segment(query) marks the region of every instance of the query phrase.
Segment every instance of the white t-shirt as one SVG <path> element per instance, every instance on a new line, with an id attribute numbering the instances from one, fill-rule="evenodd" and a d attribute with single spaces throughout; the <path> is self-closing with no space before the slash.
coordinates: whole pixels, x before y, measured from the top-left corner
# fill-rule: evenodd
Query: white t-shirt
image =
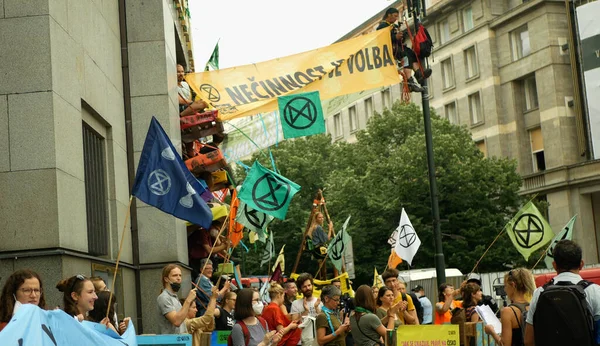
<path id="1" fill-rule="evenodd" d="M 187 82 L 183 81 L 181 82 L 181 86 L 178 85 L 178 93 L 187 100 L 189 101 L 193 101 L 191 99 L 191 90 Z"/>
<path id="2" fill-rule="evenodd" d="M 309 324 L 302 330 L 302 334 L 301 338 L 303 341 L 308 340 L 315 339 L 316 337 L 315 325 L 314 322 Z M 290 314 L 301 314 L 305 312 L 304 305 L 304 298 L 298 299 L 292 302 Z M 314 306 L 317 300 L 314 296 L 309 299 L 307 303 L 309 307 L 309 316 L 315 318 L 318 314 L 318 313 Z M 318 305 L 321 310 L 323 306 L 322 302 Z"/>
<path id="3" fill-rule="evenodd" d="M 590 306 L 590 309 L 595 322 L 600 319 L 600 286 L 596 284 L 592 284 L 587 287 L 584 292 L 586 293 L 586 299 Z M 533 294 L 527 316 L 526 323 L 533 325 L 533 318 L 535 313 L 537 302 L 542 291 L 543 291 L 543 287 L 538 287 Z M 569 282 L 576 284 L 582 280 L 581 275 L 570 272 L 564 272 L 559 274 L 554 278 L 554 282 Z"/>

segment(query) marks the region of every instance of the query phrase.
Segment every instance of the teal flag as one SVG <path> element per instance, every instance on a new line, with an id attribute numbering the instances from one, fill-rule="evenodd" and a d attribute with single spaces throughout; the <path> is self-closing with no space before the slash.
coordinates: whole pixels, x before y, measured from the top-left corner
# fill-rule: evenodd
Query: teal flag
<path id="1" fill-rule="evenodd" d="M 514 246 L 523 256 L 527 262 L 532 253 L 546 246 L 552 239 L 554 234 L 549 224 L 531 201 L 522 208 L 518 212 L 505 227 L 508 234 Z"/>
<path id="2" fill-rule="evenodd" d="M 318 91 L 310 92 L 278 97 L 278 103 L 284 137 L 286 139 L 325 133 L 325 123 L 320 98 Z"/>
<path id="3" fill-rule="evenodd" d="M 327 250 L 328 257 L 329 257 L 336 268 L 341 272 L 344 261 L 344 254 L 347 249 L 350 239 L 347 233 L 347 226 L 351 217 L 349 215 L 344 223 L 342 229 L 334 238 L 330 243 Z"/>
<path id="4" fill-rule="evenodd" d="M 574 215 L 570 220 L 563 228 L 553 239 L 550 245 L 546 251 L 546 255 L 544 261 L 548 269 L 553 269 L 552 262 L 554 261 L 553 252 L 555 246 L 559 241 L 564 240 L 572 240 L 573 229 L 574 225 L 577 215 Z"/>
<path id="5" fill-rule="evenodd" d="M 266 233 L 265 231 L 268 225 L 274 218 L 274 217 L 253 209 L 244 202 L 240 201 L 236 217 L 236 222 L 240 223 L 250 230 L 255 232 L 259 235 L 259 239 L 264 242 L 266 237 Z M 261 240 L 261 235 L 264 237 Z"/>
<path id="6" fill-rule="evenodd" d="M 253 209 L 283 220 L 286 214 L 292 198 L 301 188 L 299 185 L 284 177 L 272 171 L 267 169 L 255 161 L 238 194 L 239 199 Z"/>

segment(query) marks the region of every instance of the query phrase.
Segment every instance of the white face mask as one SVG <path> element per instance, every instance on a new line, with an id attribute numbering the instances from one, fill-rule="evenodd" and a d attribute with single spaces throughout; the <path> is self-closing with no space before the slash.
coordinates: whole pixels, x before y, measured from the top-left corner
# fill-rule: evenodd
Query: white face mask
<path id="1" fill-rule="evenodd" d="M 22 307 L 22 303 L 16 299 L 17 298 L 13 295 L 15 299 L 15 302 L 13 310 L 13 314 L 14 316 L 21 307 Z"/>
<path id="2" fill-rule="evenodd" d="M 264 306 L 261 302 L 256 302 L 252 304 L 252 307 L 256 315 L 261 315 L 263 310 Z"/>
<path id="3" fill-rule="evenodd" d="M 217 237 L 219 233 L 219 229 L 213 228 L 210 229 L 210 234 L 212 238 L 217 238 Z"/>

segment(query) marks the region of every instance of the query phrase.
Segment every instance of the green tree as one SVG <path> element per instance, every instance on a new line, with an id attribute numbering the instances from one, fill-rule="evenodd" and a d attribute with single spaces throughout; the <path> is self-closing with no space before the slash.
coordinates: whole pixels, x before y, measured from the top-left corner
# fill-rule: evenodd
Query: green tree
<path id="1" fill-rule="evenodd" d="M 276 248 L 286 243 L 286 266 L 288 273 L 293 265 L 314 196 L 318 188 L 324 188 L 330 213 L 338 231 L 347 216 L 352 215 L 348 231 L 353 237 L 357 282 L 370 283 L 374 265 L 381 271 L 386 266 L 390 248 L 387 242 L 389 236 L 398 225 L 401 209 L 405 209 L 423 244 L 413 260 L 413 268 L 434 268 L 434 247 L 427 160 L 422 112 L 414 105 L 401 105 L 397 102 L 392 109 L 371 117 L 365 130 L 358 132 L 354 143 L 338 142 L 332 144 L 329 136 L 320 135 L 284 142 L 272 150 L 281 174 L 301 185 L 303 190 L 293 199 L 286 220 L 273 222 L 270 228 L 274 231 Z M 500 158 L 485 158 L 475 145 L 468 130 L 451 124 L 432 112 L 432 128 L 442 230 L 444 252 L 447 267 L 455 267 L 468 274 L 483 253 L 522 204 L 522 199 L 518 194 L 522 179 L 516 172 L 516 161 Z M 503 263 L 509 262 L 522 263 L 522 257 L 517 254 L 508 237 L 503 234 L 479 264 L 478 271 L 504 270 Z M 303 257 L 298 271 L 316 272 L 315 263 L 308 255 Z M 258 254 L 249 253 L 248 265 L 252 272 L 261 272 L 256 263 Z M 271 164 L 266 157 L 257 155 L 257 159 L 265 165 Z"/>

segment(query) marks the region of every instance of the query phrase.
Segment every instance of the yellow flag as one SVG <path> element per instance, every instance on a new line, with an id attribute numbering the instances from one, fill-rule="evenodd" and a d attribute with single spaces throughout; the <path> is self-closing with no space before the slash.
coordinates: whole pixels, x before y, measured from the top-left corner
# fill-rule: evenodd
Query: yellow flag
<path id="1" fill-rule="evenodd" d="M 543 216 L 531 201 L 521 209 L 505 227 L 508 234 L 515 248 L 522 254 L 526 262 L 532 253 L 546 246 L 554 238 L 554 233 L 548 223 Z"/>
<path id="2" fill-rule="evenodd" d="M 249 234 L 249 240 L 250 244 L 254 244 L 258 239 L 258 235 L 257 232 L 253 231 L 250 231 Z"/>
<path id="3" fill-rule="evenodd" d="M 285 271 L 285 263 L 284 252 L 285 244 L 284 244 L 281 249 L 277 258 L 272 268 L 273 273 L 274 272 L 278 264 L 280 264 L 280 268 L 282 273 L 286 272 Z"/>
<path id="4" fill-rule="evenodd" d="M 374 275 L 373 284 L 372 286 L 380 288 L 384 285 L 383 284 L 382 280 L 380 277 L 376 268 L 374 268 Z"/>
<path id="5" fill-rule="evenodd" d="M 273 111 L 278 108 L 277 97 L 285 95 L 315 91 L 319 91 L 321 100 L 325 100 L 338 96 L 389 85 L 400 83 L 392 50 L 390 30 L 378 30 L 378 31 L 310 51 L 255 64 L 186 75 L 186 80 L 194 91 L 218 110 L 220 120 L 225 120 Z"/>

